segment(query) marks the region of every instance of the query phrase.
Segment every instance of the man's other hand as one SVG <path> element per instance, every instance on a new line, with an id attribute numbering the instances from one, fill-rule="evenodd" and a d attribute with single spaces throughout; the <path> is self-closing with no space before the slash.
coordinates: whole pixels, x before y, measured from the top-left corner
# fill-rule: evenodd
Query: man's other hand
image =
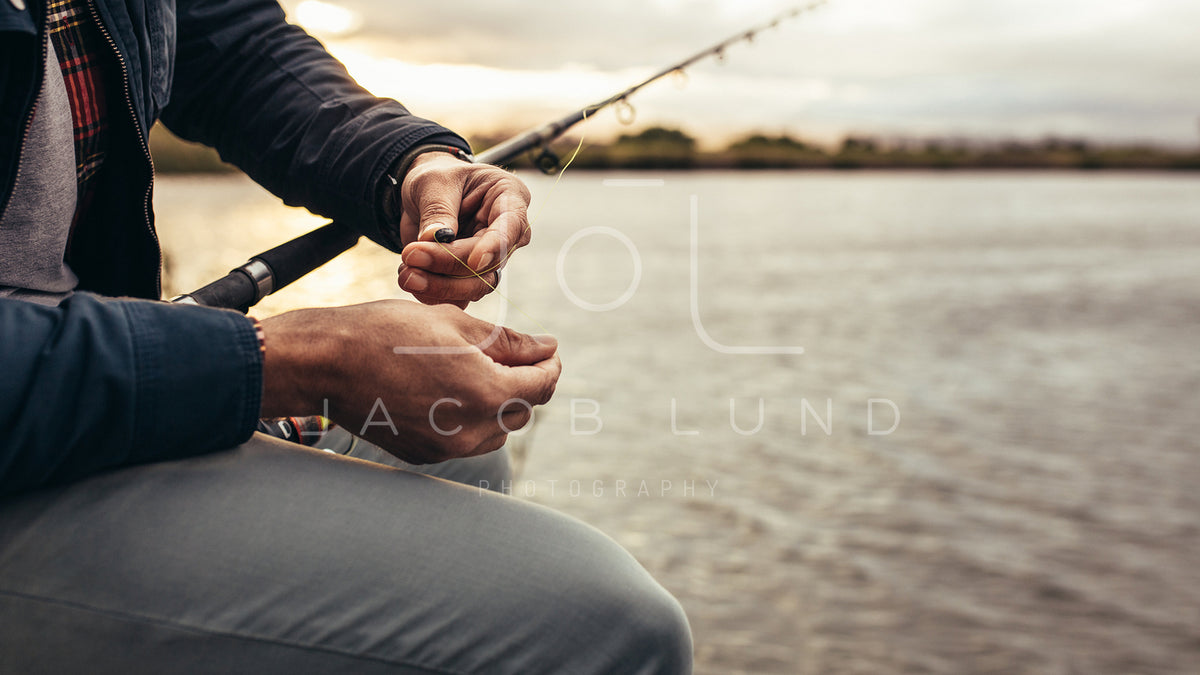
<path id="1" fill-rule="evenodd" d="M 529 243 L 531 234 L 528 219 L 530 192 L 522 182 L 512 174 L 494 166 L 466 163 L 446 153 L 430 152 L 418 156 L 406 174 L 400 187 L 402 207 L 400 234 L 405 245 L 398 274 L 398 284 L 424 304 L 449 303 L 462 308 L 492 291 L 499 278 L 499 271 L 513 250 Z M 456 240 L 444 244 L 437 241 L 437 233 L 444 230 L 452 231 Z"/>
<path id="2" fill-rule="evenodd" d="M 353 433 L 380 446 L 406 462 L 422 464 L 487 453 L 502 447 L 508 434 L 525 426 L 532 418 L 532 407 L 549 402 L 562 368 L 553 337 L 535 337 L 478 320 L 451 306 L 426 307 L 409 301 L 387 300 L 357 306 L 299 310 L 262 320 L 265 337 L 263 417 L 325 414 Z"/>

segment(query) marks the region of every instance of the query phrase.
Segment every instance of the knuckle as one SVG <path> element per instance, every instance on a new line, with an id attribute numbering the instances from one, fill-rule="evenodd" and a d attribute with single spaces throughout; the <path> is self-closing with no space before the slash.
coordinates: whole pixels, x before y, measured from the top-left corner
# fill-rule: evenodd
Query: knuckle
<path id="1" fill-rule="evenodd" d="M 555 387 L 554 383 L 548 383 L 539 388 L 535 395 L 535 401 L 532 401 L 537 405 L 543 405 L 549 402 L 552 398 L 554 393 Z"/>
<path id="2" fill-rule="evenodd" d="M 505 426 L 512 430 L 518 430 L 523 428 L 528 425 L 532 418 L 532 413 L 526 409 L 522 408 L 521 412 L 512 415 L 505 419 Z"/>
<path id="3" fill-rule="evenodd" d="M 432 282 L 423 293 L 427 296 L 438 300 L 443 301 L 447 299 L 447 293 L 443 284 L 436 282 Z"/>
<path id="4" fill-rule="evenodd" d="M 496 347 L 501 351 L 505 353 L 512 353 L 519 345 L 516 331 L 506 326 L 501 326 L 496 339 Z"/>
<path id="5" fill-rule="evenodd" d="M 422 220 L 441 220 L 457 223 L 457 218 L 452 209 L 449 203 L 440 199 L 425 199 L 420 205 L 419 210 Z"/>
<path id="6" fill-rule="evenodd" d="M 436 284 L 430 284 L 427 288 L 418 294 L 413 294 L 421 300 L 428 299 L 438 303 L 443 299 L 443 290 Z"/>
<path id="7" fill-rule="evenodd" d="M 506 189 L 512 192 L 526 203 L 530 201 L 532 196 L 530 190 L 524 182 L 512 174 L 505 172 L 505 177 L 503 183 Z"/>
<path id="8" fill-rule="evenodd" d="M 457 280 L 438 279 L 431 281 L 427 289 L 422 292 L 422 296 L 430 298 L 436 302 L 441 303 L 463 299 L 461 290 L 454 282 Z"/>
<path id="9" fill-rule="evenodd" d="M 557 384 L 560 373 L 557 372 L 550 375 L 542 384 L 537 393 L 538 397 L 537 405 L 543 405 L 549 402 L 553 397 L 556 392 Z"/>
<path id="10" fill-rule="evenodd" d="M 527 333 L 514 331 L 512 338 L 515 349 L 519 350 L 523 353 L 528 353 L 537 350 L 540 346 L 533 336 Z"/>
<path id="11" fill-rule="evenodd" d="M 489 238 L 494 240 L 494 246 L 498 247 L 502 253 L 507 251 L 510 247 L 512 238 L 507 228 L 493 228 L 488 231 Z"/>

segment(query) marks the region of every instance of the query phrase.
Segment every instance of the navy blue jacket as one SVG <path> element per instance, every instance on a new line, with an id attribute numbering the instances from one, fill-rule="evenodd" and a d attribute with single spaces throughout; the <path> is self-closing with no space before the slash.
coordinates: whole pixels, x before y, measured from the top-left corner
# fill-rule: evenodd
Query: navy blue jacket
<path id="1" fill-rule="evenodd" d="M 444 143 L 470 149 L 460 137 L 433 123 L 414 116 L 397 102 L 371 96 L 314 40 L 288 23 L 274 0 L 90 0 L 120 59 L 126 97 L 110 96 L 110 117 L 128 120 L 137 142 L 114 147 L 106 161 L 105 176 L 87 221 L 73 235 L 71 263 L 83 291 L 54 309 L 0 298 L 0 496 L 74 479 L 120 465 L 177 458 L 230 447 L 250 437 L 261 402 L 261 362 L 251 321 L 233 312 L 131 299 L 113 300 L 98 296 L 160 297 L 160 257 L 150 209 L 152 170 L 144 139 L 157 118 L 180 136 L 216 147 L 222 156 L 287 202 L 356 226 L 376 241 L 397 251 L 399 241 L 382 219 L 377 188 L 398 156 L 419 143 Z M 0 0 L 0 212 L 6 207 L 14 182 L 24 130 L 41 83 L 44 4 L 35 0 L 24 11 Z"/>

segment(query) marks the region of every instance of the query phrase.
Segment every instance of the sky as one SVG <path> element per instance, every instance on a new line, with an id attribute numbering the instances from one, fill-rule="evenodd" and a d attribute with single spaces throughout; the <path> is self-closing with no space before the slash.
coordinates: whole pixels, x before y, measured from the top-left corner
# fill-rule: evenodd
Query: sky
<path id="1" fill-rule="evenodd" d="M 999 140 L 1059 135 L 1113 142 L 1144 142 L 1187 147 L 1200 145 L 1200 0 L 831 0 L 825 5 L 729 50 L 723 63 L 707 60 L 688 69 L 686 80 L 662 80 L 635 96 L 636 128 L 654 123 L 683 128 L 713 146 L 745 133 L 785 134 L 831 144 L 851 133 L 889 137 L 962 137 Z M 492 133 L 526 128 L 604 98 L 702 48 L 799 5 L 772 0 L 626 0 L 533 2 L 526 0 L 442 0 L 438 2 L 399 2 L 395 0 L 284 0 L 289 17 L 320 38 L 362 84 L 379 95 L 397 97 L 416 114 L 435 119 L 463 133 Z M 610 111 L 587 125 L 586 134 L 599 140 L 624 130 Z"/>

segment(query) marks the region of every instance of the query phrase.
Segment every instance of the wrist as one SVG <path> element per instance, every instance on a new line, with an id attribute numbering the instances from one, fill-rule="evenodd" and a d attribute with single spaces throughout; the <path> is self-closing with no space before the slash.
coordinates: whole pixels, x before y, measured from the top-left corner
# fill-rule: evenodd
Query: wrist
<path id="1" fill-rule="evenodd" d="M 341 379 L 336 371 L 338 360 L 330 356 L 337 353 L 338 331 L 318 330 L 313 325 L 318 322 L 315 314 L 323 310 L 298 310 L 262 320 L 259 324 L 263 347 L 263 392 L 261 417 L 301 416 L 323 414 L 326 408 L 324 401 L 336 398 L 336 386 Z"/>

